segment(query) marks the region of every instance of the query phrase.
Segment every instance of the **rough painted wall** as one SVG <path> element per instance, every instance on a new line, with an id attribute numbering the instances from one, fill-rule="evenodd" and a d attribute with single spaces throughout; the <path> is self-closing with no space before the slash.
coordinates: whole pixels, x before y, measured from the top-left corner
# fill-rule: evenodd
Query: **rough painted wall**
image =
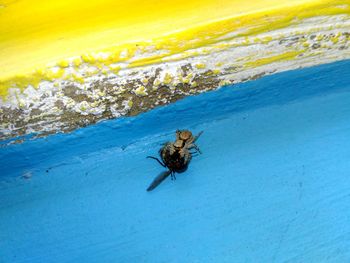
<path id="1" fill-rule="evenodd" d="M 70 134 L 61 134 L 0 148 L 0 263 L 42 262 L 116 262 L 120 263 L 139 262 L 202 262 L 350 262 L 350 177 L 349 147 L 350 113 L 350 60 L 337 63 L 282 73 L 192 97 L 135 117 L 108 121 L 74 131 Z M 146 159 L 147 155 L 155 154 L 163 141 L 173 139 L 176 128 L 188 128 L 196 132 L 205 130 L 198 143 L 204 154 L 194 158 L 187 172 L 177 176 L 177 181 L 166 180 L 152 194 L 145 191 L 146 187 L 162 169 L 156 162 Z"/>
<path id="2" fill-rule="evenodd" d="M 350 6 L 347 0 L 245 1 L 241 0 L 203 1 L 108 1 L 54 1 L 22 0 L 17 1 L 0 1 L 0 140 L 33 133 L 45 134 L 72 130 L 102 120 L 138 114 L 160 105 L 168 104 L 186 96 L 214 89 L 227 84 L 233 84 L 281 71 L 315 65 L 349 58 L 350 19 Z"/>

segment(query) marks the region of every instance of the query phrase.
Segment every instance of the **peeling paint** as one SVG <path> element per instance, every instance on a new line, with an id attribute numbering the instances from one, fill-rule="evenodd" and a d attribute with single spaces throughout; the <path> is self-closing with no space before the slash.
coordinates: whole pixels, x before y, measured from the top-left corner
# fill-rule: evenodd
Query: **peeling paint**
<path id="1" fill-rule="evenodd" d="M 61 60 L 49 66 L 35 70 L 31 73 L 0 80 L 0 90 L 2 97 L 0 101 L 0 136 L 1 140 L 36 132 L 40 136 L 52 133 L 69 131 L 101 120 L 138 114 L 158 106 L 170 103 L 187 96 L 215 89 L 228 84 L 234 84 L 277 72 L 350 58 L 349 40 L 350 32 L 349 5 L 333 7 L 317 3 L 325 8 L 315 17 L 313 12 L 303 11 L 298 17 L 293 19 L 289 16 L 269 15 L 265 17 L 260 14 L 255 14 L 258 20 L 250 23 L 244 20 L 249 17 L 242 17 L 241 21 L 227 20 L 226 23 L 234 23 L 227 26 L 224 20 L 217 23 L 223 31 L 215 35 L 209 25 L 196 33 L 194 38 L 185 40 L 182 47 L 177 41 L 140 43 L 132 48 L 121 46 L 117 48 L 88 53 Z M 258 26 L 257 21 L 265 22 Z"/>

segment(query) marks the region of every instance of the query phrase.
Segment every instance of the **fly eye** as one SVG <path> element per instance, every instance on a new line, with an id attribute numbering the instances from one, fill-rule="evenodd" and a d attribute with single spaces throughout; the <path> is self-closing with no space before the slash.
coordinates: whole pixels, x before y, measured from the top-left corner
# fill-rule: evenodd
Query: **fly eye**
<path id="1" fill-rule="evenodd" d="M 189 136 L 188 132 L 183 132 L 180 134 L 180 138 L 183 140 L 186 140 L 190 138 L 190 134 Z"/>

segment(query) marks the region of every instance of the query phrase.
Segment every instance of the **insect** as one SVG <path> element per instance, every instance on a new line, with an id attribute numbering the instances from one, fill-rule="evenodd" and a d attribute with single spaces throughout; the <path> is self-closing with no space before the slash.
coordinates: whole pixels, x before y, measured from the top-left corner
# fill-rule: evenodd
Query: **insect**
<path id="1" fill-rule="evenodd" d="M 198 147 L 195 143 L 196 141 L 203 132 L 200 132 L 197 136 L 193 136 L 189 130 L 176 130 L 176 138 L 175 142 L 166 142 L 163 146 L 159 151 L 159 153 L 161 160 L 155 157 L 147 156 L 147 158 L 151 158 L 156 160 L 159 164 L 168 169 L 168 170 L 163 172 L 159 175 L 158 175 L 147 189 L 147 191 L 150 191 L 157 187 L 162 181 L 170 175 L 172 180 L 176 180 L 175 173 L 181 173 L 187 170 L 189 164 L 193 156 L 197 153 L 201 154 L 201 153 Z"/>

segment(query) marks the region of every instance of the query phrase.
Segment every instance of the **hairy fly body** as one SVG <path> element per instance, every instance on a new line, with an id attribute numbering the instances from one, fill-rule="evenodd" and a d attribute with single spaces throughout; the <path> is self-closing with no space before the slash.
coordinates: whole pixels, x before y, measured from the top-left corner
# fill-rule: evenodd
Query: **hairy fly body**
<path id="1" fill-rule="evenodd" d="M 161 160 L 155 157 L 149 156 L 146 158 L 151 158 L 157 160 L 159 164 L 168 169 L 167 171 L 163 172 L 157 177 L 154 180 L 151 184 L 147 189 L 147 191 L 150 191 L 157 187 L 162 181 L 170 175 L 172 180 L 176 179 L 175 173 L 181 173 L 186 171 L 192 157 L 196 153 L 201 153 L 198 147 L 195 143 L 196 141 L 202 133 L 201 131 L 197 136 L 193 136 L 189 130 L 176 130 L 176 138 L 175 142 L 169 142 L 165 143 L 163 147 L 159 150 L 159 154 L 161 158 Z"/>

